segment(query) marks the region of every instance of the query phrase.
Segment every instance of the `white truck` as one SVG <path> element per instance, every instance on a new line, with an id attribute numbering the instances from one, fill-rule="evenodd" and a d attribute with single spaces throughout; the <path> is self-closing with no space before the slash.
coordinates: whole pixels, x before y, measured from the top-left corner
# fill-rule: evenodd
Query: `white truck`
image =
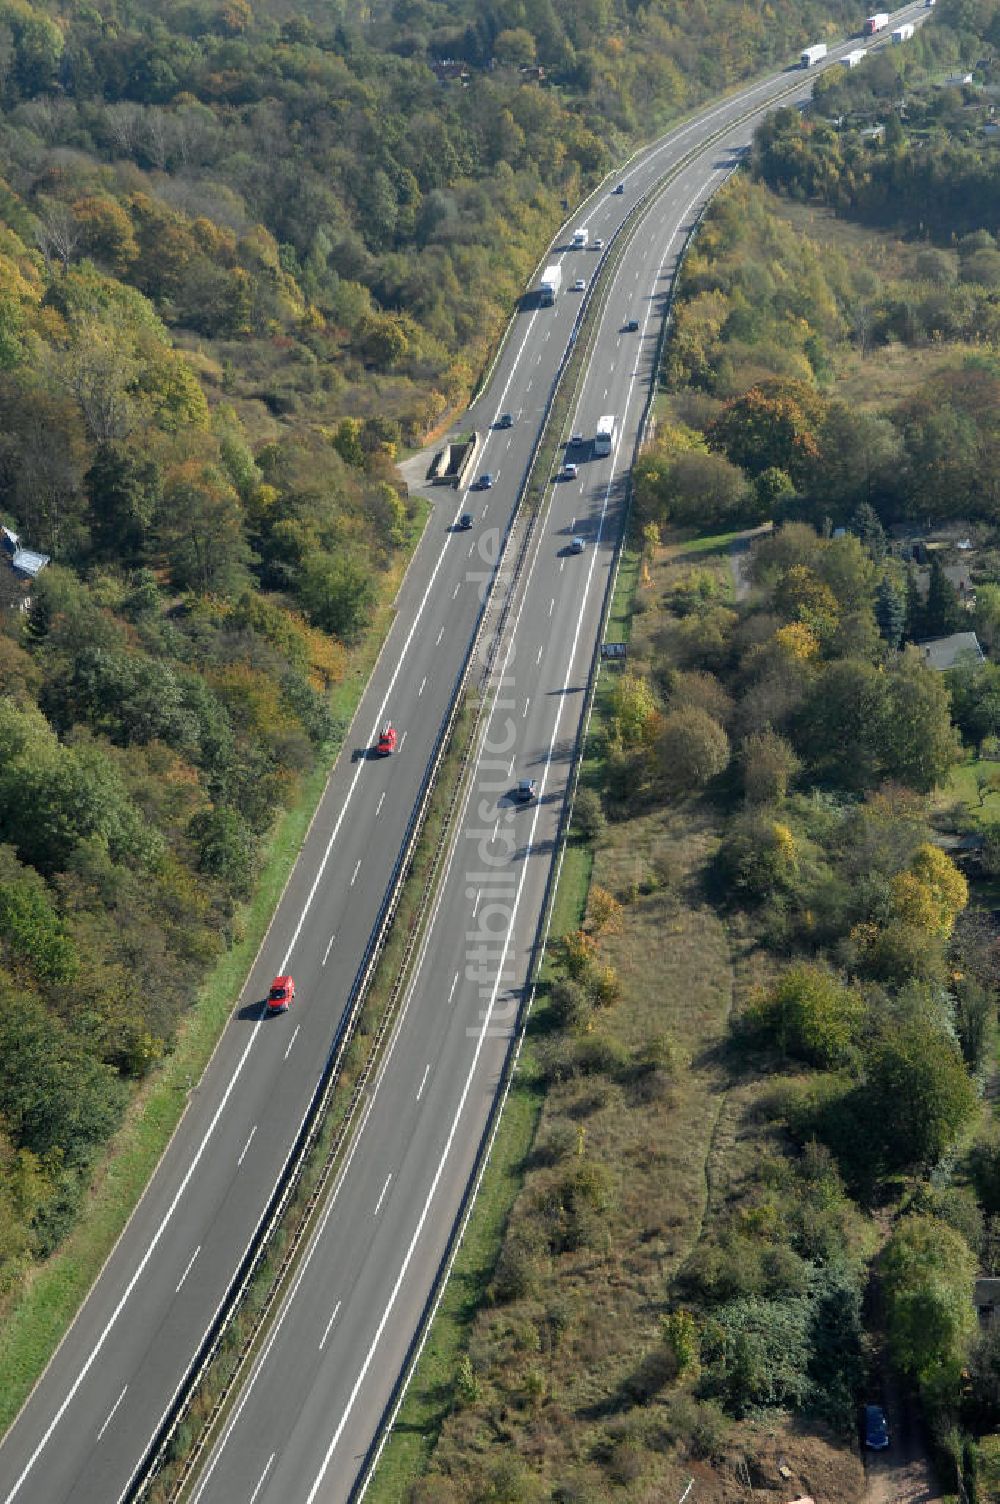
<path id="1" fill-rule="evenodd" d="M 801 66 L 807 69 L 814 66 L 827 56 L 828 50 L 827 44 L 816 44 L 803 50 L 801 54 Z"/>
<path id="2" fill-rule="evenodd" d="M 588 243 L 588 228 L 584 226 L 576 230 L 572 238 L 571 245 L 571 249 L 583 249 L 587 247 Z"/>
<path id="3" fill-rule="evenodd" d="M 604 415 L 599 418 L 596 430 L 593 450 L 594 456 L 605 456 L 611 454 L 616 440 L 616 420 L 614 415 Z"/>
<path id="4" fill-rule="evenodd" d="M 864 24 L 863 31 L 864 36 L 873 36 L 889 27 L 890 13 L 880 12 L 868 16 Z"/>
<path id="5" fill-rule="evenodd" d="M 539 287 L 539 301 L 542 306 L 549 306 L 553 305 L 560 291 L 562 279 L 561 267 L 559 263 L 552 263 L 546 267 L 541 277 Z"/>
<path id="6" fill-rule="evenodd" d="M 867 50 L 863 48 L 853 50 L 844 56 L 841 60 L 842 65 L 849 69 L 853 69 L 860 65 L 867 55 Z"/>
<path id="7" fill-rule="evenodd" d="M 893 45 L 899 45 L 912 38 L 915 32 L 915 26 L 911 23 L 905 23 L 893 31 L 891 35 Z"/>

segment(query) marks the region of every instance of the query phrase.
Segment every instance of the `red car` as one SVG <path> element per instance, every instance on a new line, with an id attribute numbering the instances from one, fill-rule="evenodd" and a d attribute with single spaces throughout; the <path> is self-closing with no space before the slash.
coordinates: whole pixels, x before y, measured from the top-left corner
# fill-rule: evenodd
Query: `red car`
<path id="1" fill-rule="evenodd" d="M 271 985 L 266 1004 L 266 1012 L 270 1015 L 287 1011 L 295 996 L 295 986 L 294 979 L 289 975 L 280 975 L 275 977 Z"/>
<path id="2" fill-rule="evenodd" d="M 397 743 L 397 732 L 391 722 L 385 725 L 380 734 L 376 748 L 377 756 L 388 756 L 395 751 Z"/>

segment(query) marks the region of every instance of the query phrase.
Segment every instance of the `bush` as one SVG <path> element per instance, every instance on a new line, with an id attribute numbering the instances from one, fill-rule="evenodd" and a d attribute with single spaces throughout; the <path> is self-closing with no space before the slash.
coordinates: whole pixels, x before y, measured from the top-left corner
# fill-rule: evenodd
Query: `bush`
<path id="1" fill-rule="evenodd" d="M 696 706 L 687 706 L 669 712 L 664 716 L 658 751 L 664 783 L 675 793 L 687 793 L 703 787 L 724 770 L 729 761 L 730 751 L 729 739 L 724 729 L 711 715 Z"/>
<path id="2" fill-rule="evenodd" d="M 757 1407 L 779 1406 L 802 1410 L 812 1391 L 809 1369 L 811 1356 L 810 1327 L 810 1303 L 802 1297 L 783 1301 L 769 1301 L 752 1298 L 732 1302 L 716 1311 L 705 1326 L 702 1345 L 703 1375 L 700 1391 L 704 1396 L 719 1398 L 738 1419 Z"/>
<path id="3" fill-rule="evenodd" d="M 573 823 L 584 840 L 592 843 L 597 841 L 603 832 L 606 822 L 600 795 L 593 789 L 579 788 L 574 802 Z"/>
<path id="4" fill-rule="evenodd" d="M 532 1294 L 536 1286 L 538 1270 L 539 1239 L 522 1227 L 508 1233 L 499 1255 L 490 1289 L 491 1298 L 498 1303 L 507 1303 L 525 1298 Z"/>
<path id="5" fill-rule="evenodd" d="M 567 1029 L 582 1029 L 588 1024 L 593 1012 L 593 1002 L 588 992 L 582 983 L 567 977 L 559 977 L 552 983 L 549 1001 L 552 1014 L 560 1027 Z"/>
<path id="6" fill-rule="evenodd" d="M 724 1453 L 731 1428 L 731 1423 L 719 1405 L 711 1400 L 701 1400 L 682 1392 L 671 1399 L 667 1413 L 666 1426 L 670 1437 L 680 1446 L 687 1449 L 690 1455 L 698 1459 L 718 1460 Z"/>
<path id="7" fill-rule="evenodd" d="M 752 1008 L 748 1020 L 774 1040 L 782 1051 L 816 1066 L 826 1068 L 844 1065 L 852 1058 L 865 1013 L 864 1004 L 859 994 L 841 982 L 831 970 L 819 964 L 803 964 L 789 969 L 770 993 Z"/>
<path id="8" fill-rule="evenodd" d="M 749 811 L 732 821 L 720 845 L 716 861 L 716 872 L 724 887 L 742 899 L 761 900 L 792 889 L 799 872 L 798 852 L 795 840 L 788 826 L 763 813 Z"/>

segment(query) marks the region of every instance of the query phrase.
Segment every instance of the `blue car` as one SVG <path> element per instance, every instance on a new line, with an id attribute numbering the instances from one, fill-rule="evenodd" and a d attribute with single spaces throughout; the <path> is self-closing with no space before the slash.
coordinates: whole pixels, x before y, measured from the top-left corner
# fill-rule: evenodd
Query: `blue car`
<path id="1" fill-rule="evenodd" d="M 868 1450 L 879 1451 L 889 1448 L 890 1441 L 886 1417 L 884 1411 L 879 1405 L 869 1404 L 864 1407 L 864 1438 L 865 1446 Z"/>

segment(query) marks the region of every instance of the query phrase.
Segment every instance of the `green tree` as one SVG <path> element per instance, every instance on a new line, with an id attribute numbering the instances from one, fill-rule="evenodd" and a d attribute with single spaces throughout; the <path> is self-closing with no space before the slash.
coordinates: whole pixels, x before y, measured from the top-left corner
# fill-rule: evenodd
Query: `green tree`
<path id="1" fill-rule="evenodd" d="M 882 579 L 878 587 L 875 606 L 875 612 L 880 634 L 891 650 L 895 651 L 899 647 L 906 624 L 906 605 L 905 598 L 894 578 L 888 572 Z"/>
<path id="2" fill-rule="evenodd" d="M 744 793 L 750 804 L 780 804 L 786 796 L 789 782 L 800 768 L 800 762 L 786 739 L 768 727 L 745 738 L 740 748 Z"/>
<path id="3" fill-rule="evenodd" d="M 873 722 L 867 735 L 881 764 L 883 775 L 926 793 L 943 781 L 959 755 L 958 735 L 951 723 L 949 694 L 943 676 L 926 667 L 915 650 L 909 650 L 896 663 L 886 678 L 886 693 L 879 700 Z"/>
<path id="4" fill-rule="evenodd" d="M 757 504 L 756 511 L 761 520 L 779 520 L 794 501 L 796 494 L 795 487 L 788 473 L 777 466 L 770 466 L 757 475 L 754 482 L 754 490 Z"/>
<path id="5" fill-rule="evenodd" d="M 959 1052 L 952 1040 L 919 1022 L 900 1024 L 892 1033 L 879 1040 L 868 1055 L 864 1092 L 866 1117 L 872 1137 L 872 1150 L 879 1148 L 885 1168 L 891 1172 L 925 1170 L 933 1166 L 952 1145 L 977 1111 L 977 1097 Z"/>
<path id="6" fill-rule="evenodd" d="M 875 564 L 881 564 L 886 555 L 887 545 L 885 531 L 878 514 L 869 502 L 865 501 L 858 506 L 852 516 L 849 525 L 852 532 L 858 536 Z"/>
<path id="7" fill-rule="evenodd" d="M 10 848 L 0 846 L 0 939 L 16 962 L 25 962 L 40 981 L 63 986 L 70 984 L 77 973 L 77 959 L 74 947 L 48 895 L 45 885 L 37 874 L 17 863 Z"/>
<path id="8" fill-rule="evenodd" d="M 702 787 L 723 771 L 729 762 L 730 750 L 729 739 L 723 727 L 705 711 L 696 706 L 687 706 L 668 712 L 663 718 L 657 749 L 662 777 L 674 792 L 686 793 Z"/>
<path id="9" fill-rule="evenodd" d="M 666 488 L 670 498 L 666 515 L 659 520 L 670 520 L 677 524 L 708 530 L 737 520 L 746 510 L 748 495 L 746 480 L 739 468 L 722 455 L 693 452 L 679 454 L 670 465 Z"/>
<path id="10" fill-rule="evenodd" d="M 608 718 L 614 729 L 614 737 L 627 749 L 646 747 L 659 726 L 659 714 L 654 694 L 648 679 L 627 670 L 615 678 L 608 696 Z"/>
<path id="11" fill-rule="evenodd" d="M 247 569 L 252 556 L 244 534 L 242 513 L 235 490 L 214 466 L 193 464 L 182 467 L 165 485 L 157 519 L 158 531 L 166 549 L 174 582 L 180 588 L 206 594 L 236 595 L 248 586 Z"/>
<path id="12" fill-rule="evenodd" d="M 95 553 L 100 557 L 111 559 L 127 567 L 141 558 L 159 498 L 160 478 L 155 462 L 140 459 L 116 445 L 104 444 L 99 446 L 84 480 L 90 503 L 91 536 Z"/>
<path id="13" fill-rule="evenodd" d="M 772 1035 L 781 1050 L 790 1055 L 822 1068 L 837 1068 L 853 1059 L 865 1014 L 862 998 L 855 990 L 847 986 L 827 967 L 817 964 L 802 964 L 788 969 L 776 986 L 754 1010 L 754 1020 Z"/>
<path id="14" fill-rule="evenodd" d="M 200 870 L 220 880 L 236 899 L 246 899 L 252 890 L 258 846 L 255 835 L 238 811 L 224 806 L 218 806 L 200 812 L 191 821 L 189 831 L 198 848 L 198 861 Z"/>
<path id="15" fill-rule="evenodd" d="M 19 711 L 7 702 L 0 702 L 0 825 L 21 859 L 47 876 L 63 869 L 77 845 L 96 836 L 116 859 L 148 865 L 156 862 L 161 850 L 161 837 L 141 819 L 127 794 L 118 771 L 101 747 L 78 735 L 71 746 L 59 743 L 39 711 Z"/>
<path id="16" fill-rule="evenodd" d="M 889 1338 L 894 1360 L 903 1371 L 914 1378 L 928 1398 L 946 1402 L 956 1400 L 959 1380 L 976 1322 L 970 1294 L 975 1273 L 975 1263 L 971 1251 L 959 1233 L 934 1217 L 908 1216 L 898 1224 L 883 1253 L 881 1265 Z"/>
<path id="17" fill-rule="evenodd" d="M 374 582 L 369 571 L 360 560 L 343 553 L 335 555 L 321 553 L 306 561 L 301 573 L 299 592 L 303 606 L 314 624 L 349 644 L 357 641 L 368 623 L 376 598 Z"/>
<path id="18" fill-rule="evenodd" d="M 948 578 L 937 554 L 931 556 L 928 591 L 924 612 L 924 631 L 931 637 L 947 635 L 959 629 L 964 616 L 955 587 Z"/>
<path id="19" fill-rule="evenodd" d="M 118 1123 L 125 1099 L 124 1091 L 112 1070 L 95 1062 L 53 1016 L 48 1015 L 37 998 L 23 990 L 18 994 L 0 977 L 0 1111 L 15 1143 L 39 1156 L 60 1154 L 68 1166 L 84 1166 Z"/>

